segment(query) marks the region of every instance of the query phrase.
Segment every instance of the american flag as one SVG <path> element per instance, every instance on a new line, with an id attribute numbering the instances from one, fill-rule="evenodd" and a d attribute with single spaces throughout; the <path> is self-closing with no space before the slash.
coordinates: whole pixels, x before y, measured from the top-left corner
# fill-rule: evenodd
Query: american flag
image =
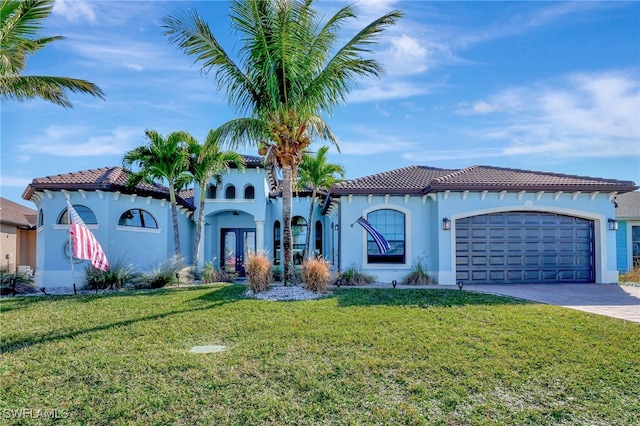
<path id="1" fill-rule="evenodd" d="M 382 234 L 365 219 L 361 216 L 356 222 L 360 224 L 372 237 L 378 248 L 381 254 L 385 253 L 391 248 L 389 243 Z"/>
<path id="2" fill-rule="evenodd" d="M 72 238 L 73 252 L 73 257 L 80 259 L 90 260 L 93 266 L 103 271 L 108 270 L 108 261 L 106 256 L 100 245 L 93 234 L 85 224 L 71 204 L 67 201 L 67 208 L 70 227 L 69 230 Z"/>

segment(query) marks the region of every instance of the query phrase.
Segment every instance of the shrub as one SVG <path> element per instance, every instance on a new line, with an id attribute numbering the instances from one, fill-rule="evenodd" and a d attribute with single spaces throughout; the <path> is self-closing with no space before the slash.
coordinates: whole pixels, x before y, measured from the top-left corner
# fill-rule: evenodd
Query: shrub
<path id="1" fill-rule="evenodd" d="M 112 261 L 107 271 L 103 271 L 96 268 L 92 265 L 88 265 L 85 269 L 84 287 L 87 289 L 117 289 L 121 288 L 130 281 L 135 278 L 136 274 L 134 268 L 131 264 L 126 262 L 124 258 L 119 258 L 114 261 Z"/>
<path id="2" fill-rule="evenodd" d="M 146 273 L 141 273 L 134 283 L 134 287 L 139 288 L 160 288 L 177 281 L 176 274 L 179 272 L 178 263 L 174 257 L 168 260 L 159 264 Z"/>
<path id="3" fill-rule="evenodd" d="M 226 271 L 217 268 L 213 262 L 205 262 L 202 272 L 202 278 L 203 282 L 209 283 L 222 282 L 231 282 L 231 278 Z"/>
<path id="4" fill-rule="evenodd" d="M 259 251 L 259 252 L 248 254 L 245 266 L 247 277 L 247 283 L 250 289 L 255 293 L 266 291 L 273 278 L 271 271 L 271 263 L 265 252 Z"/>
<path id="5" fill-rule="evenodd" d="M 305 288 L 318 293 L 326 293 L 327 287 L 331 280 L 330 264 L 323 259 L 311 259 L 306 259 L 301 266 L 301 270 L 302 280 L 305 284 Z"/>
<path id="6" fill-rule="evenodd" d="M 301 267 L 297 265 L 290 267 L 290 272 L 291 282 L 287 284 L 292 284 L 297 285 L 303 282 L 302 277 Z M 274 281 L 282 282 L 283 280 L 284 272 L 282 266 L 278 265 L 274 265 L 271 269 Z"/>
<path id="7" fill-rule="evenodd" d="M 640 283 L 640 266 L 635 266 L 632 270 L 624 274 L 620 274 L 619 278 L 620 282 L 627 282 Z"/>
<path id="8" fill-rule="evenodd" d="M 377 278 L 375 275 L 370 274 L 363 272 L 361 268 L 354 265 L 351 265 L 338 276 L 342 279 L 343 285 L 347 285 L 356 286 L 361 285 L 372 284 L 376 282 Z"/>
<path id="9" fill-rule="evenodd" d="M 402 279 L 402 284 L 409 285 L 424 285 L 433 284 L 433 278 L 428 274 L 426 265 L 423 265 L 422 258 L 418 257 L 418 258 L 412 265 L 411 271 Z"/>
<path id="10" fill-rule="evenodd" d="M 274 265 L 271 269 L 273 280 L 276 281 L 281 282 L 283 278 L 283 274 L 284 272 L 282 267 L 278 265 Z"/>
<path id="11" fill-rule="evenodd" d="M 4 295 L 9 294 L 23 294 L 34 293 L 38 291 L 34 286 L 32 277 L 26 274 L 15 273 L 13 264 L 8 264 L 4 266 L 0 266 L 0 294 Z"/>

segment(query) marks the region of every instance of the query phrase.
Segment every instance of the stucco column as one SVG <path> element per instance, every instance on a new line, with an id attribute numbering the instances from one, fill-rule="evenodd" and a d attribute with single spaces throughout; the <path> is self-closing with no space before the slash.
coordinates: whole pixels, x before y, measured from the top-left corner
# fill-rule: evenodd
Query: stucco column
<path id="1" fill-rule="evenodd" d="M 263 221 L 255 221 L 256 229 L 256 250 L 259 251 L 264 250 L 264 226 L 265 222 Z"/>

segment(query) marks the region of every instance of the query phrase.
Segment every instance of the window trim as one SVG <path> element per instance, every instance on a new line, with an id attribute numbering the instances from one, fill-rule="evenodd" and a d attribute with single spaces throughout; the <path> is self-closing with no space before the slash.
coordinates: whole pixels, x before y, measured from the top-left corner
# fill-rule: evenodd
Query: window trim
<path id="1" fill-rule="evenodd" d="M 237 198 L 236 188 L 235 185 L 231 184 L 228 184 L 225 188 L 224 195 L 224 199 L 227 200 L 236 200 Z M 229 191 L 232 190 L 233 190 L 233 198 L 229 197 Z"/>
<path id="2" fill-rule="evenodd" d="M 405 222 L 404 257 L 404 262 L 400 263 L 387 263 L 369 262 L 368 259 L 367 242 L 368 234 L 366 230 L 362 227 L 362 265 L 374 269 L 386 269 L 391 267 L 395 268 L 410 267 L 412 258 L 411 255 L 412 240 L 411 225 L 411 211 L 408 209 L 397 205 L 385 204 L 378 204 L 362 211 L 362 217 L 367 218 L 370 213 L 381 210 L 390 210 L 395 211 L 404 215 Z"/>
<path id="3" fill-rule="evenodd" d="M 305 255 L 304 248 L 305 250 L 306 244 L 307 228 L 309 225 L 307 222 L 306 218 L 300 215 L 296 215 L 291 217 L 291 223 L 292 250 L 294 257 L 294 265 L 299 265 L 304 261 Z M 304 236 L 304 242 L 295 244 L 294 240 L 294 226 L 298 227 L 302 227 L 303 229 L 302 235 Z M 299 259 L 300 263 L 296 263 L 296 259 L 295 255 L 297 250 L 301 251 L 303 257 Z M 294 225 L 294 220 L 299 217 L 306 225 Z"/>
<path id="4" fill-rule="evenodd" d="M 81 204 L 72 204 L 72 206 L 76 211 L 83 221 L 87 226 L 94 225 L 98 225 L 98 220 L 97 216 L 93 210 L 89 207 L 85 205 Z M 67 227 L 69 226 L 68 207 L 64 207 L 62 211 L 59 213 L 55 224 L 60 225 Z M 91 212 L 95 218 L 95 223 L 91 223 L 87 222 L 83 216 L 78 212 L 76 207 L 83 207 L 87 209 Z M 67 216 L 67 223 L 61 223 L 62 219 L 66 212 Z"/>
<path id="5" fill-rule="evenodd" d="M 282 226 L 279 220 L 275 220 L 273 224 L 273 251 L 274 255 L 273 259 L 274 261 L 274 265 L 281 265 L 282 247 Z"/>
<path id="6" fill-rule="evenodd" d="M 243 194 L 244 198 L 242 199 L 247 200 L 254 200 L 256 199 L 255 192 L 255 186 L 251 184 L 247 184 L 244 188 Z M 253 192 L 253 196 L 250 198 L 247 197 L 247 190 L 249 190 L 250 188 Z"/>
<path id="7" fill-rule="evenodd" d="M 154 215 L 147 210 L 137 207 L 133 207 L 135 208 L 128 209 L 122 212 L 118 219 L 116 227 L 123 227 L 143 229 L 158 229 L 158 222 Z M 123 216 L 128 212 L 132 211 L 137 209 L 141 214 L 141 223 L 145 222 L 144 221 L 144 216 L 142 213 L 148 214 L 153 220 L 155 227 L 146 226 L 128 225 L 121 225 L 120 222 Z"/>

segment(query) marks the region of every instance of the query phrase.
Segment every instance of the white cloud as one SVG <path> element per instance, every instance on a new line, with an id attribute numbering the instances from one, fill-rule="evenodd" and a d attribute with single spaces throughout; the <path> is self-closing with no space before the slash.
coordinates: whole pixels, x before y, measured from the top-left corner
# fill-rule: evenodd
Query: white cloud
<path id="1" fill-rule="evenodd" d="M 96 16 L 93 4 L 83 0 L 56 0 L 53 7 L 52 13 L 56 15 L 62 15 L 67 21 L 75 23 L 85 20 L 92 24 L 96 22 Z"/>
<path id="2" fill-rule="evenodd" d="M 43 134 L 32 139 L 26 144 L 19 146 L 21 150 L 34 154 L 42 154 L 65 157 L 120 155 L 135 146 L 144 133 L 144 128 L 124 127 L 118 127 L 105 134 L 99 135 L 92 135 L 94 130 L 86 127 L 74 126 L 66 127 L 53 125 L 46 128 Z"/>
<path id="3" fill-rule="evenodd" d="M 491 96 L 486 100 L 459 103 L 456 113 L 464 115 L 486 115 L 494 119 L 493 124 L 479 129 L 468 127 L 463 131 L 467 137 L 486 142 L 508 142 L 503 148 L 487 150 L 481 147 L 462 154 L 448 151 L 430 152 L 441 159 L 450 159 L 465 155 L 474 158 L 493 156 L 537 155 L 563 157 L 623 157 L 631 155 L 640 156 L 640 82 L 637 71 L 612 71 L 599 73 L 578 73 L 569 75 L 553 82 L 537 83 L 528 87 L 512 88 Z"/>
<path id="4" fill-rule="evenodd" d="M 625 137 L 638 137 L 640 133 L 640 81 L 635 73 L 621 71 L 601 73 L 583 73 L 573 74 L 563 78 L 560 84 L 538 83 L 529 87 L 513 88 L 491 96 L 486 100 L 467 101 L 459 103 L 456 113 L 464 115 L 487 114 L 499 112 L 512 113 L 520 113 L 520 120 L 533 120 L 544 123 L 549 127 L 561 129 L 565 132 L 574 132 Z"/>
<path id="5" fill-rule="evenodd" d="M 388 50 L 379 54 L 384 63 L 384 67 L 388 74 L 393 75 L 417 74 L 425 72 L 428 68 L 427 63 L 428 53 L 426 48 L 422 46 L 418 40 L 404 34 L 398 37 L 392 37 L 389 41 L 390 46 Z"/>
<path id="6" fill-rule="evenodd" d="M 419 84 L 407 81 L 390 81 L 388 78 L 383 80 L 369 80 L 351 92 L 348 98 L 348 102 L 365 102 L 396 99 L 402 99 L 430 93 L 440 85 L 433 83 L 427 83 Z"/>

